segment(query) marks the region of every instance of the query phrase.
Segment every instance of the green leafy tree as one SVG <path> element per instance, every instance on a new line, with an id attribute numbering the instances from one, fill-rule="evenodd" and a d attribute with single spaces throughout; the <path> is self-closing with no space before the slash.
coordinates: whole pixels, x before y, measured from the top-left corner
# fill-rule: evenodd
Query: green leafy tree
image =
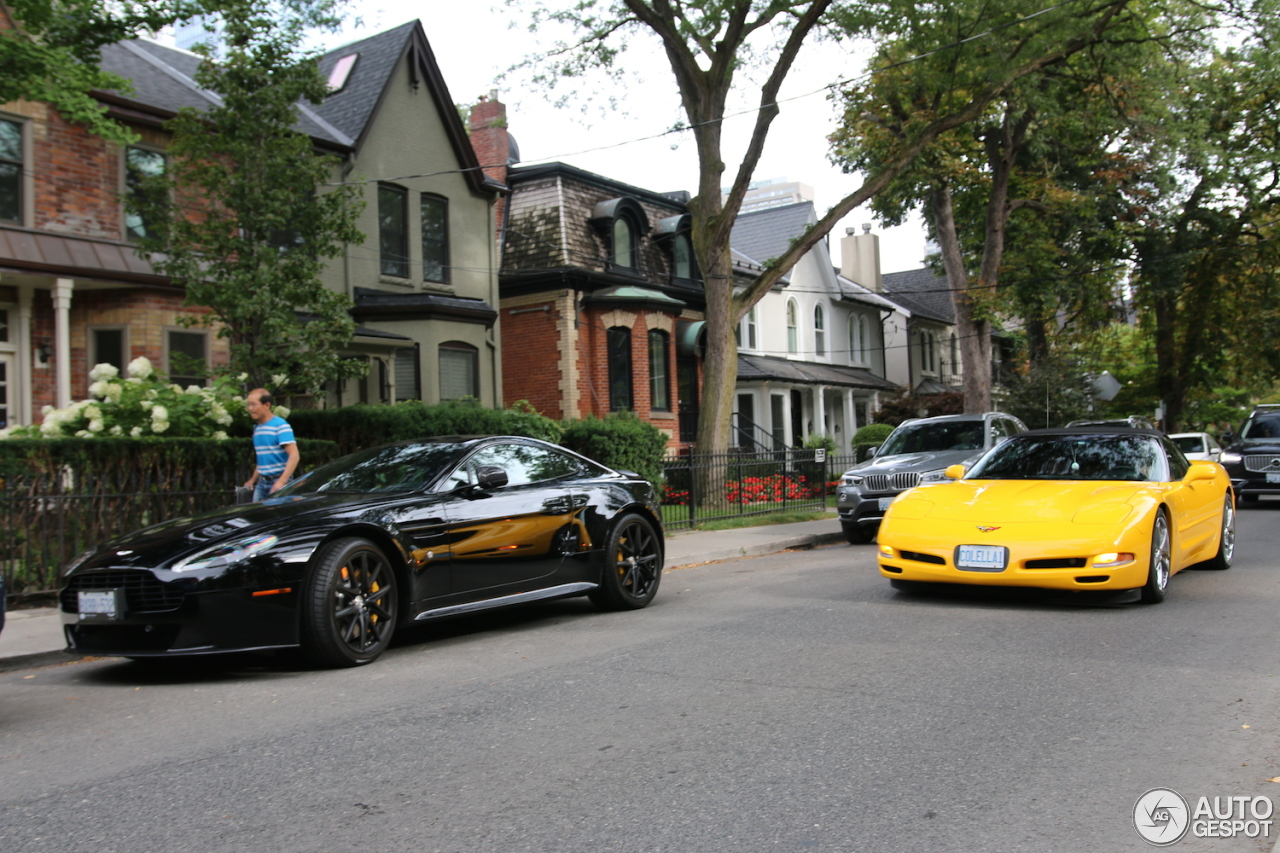
<path id="1" fill-rule="evenodd" d="M 327 259 L 340 256 L 345 244 L 364 241 L 355 223 L 363 204 L 356 186 L 321 187 L 333 176 L 336 159 L 316 152 L 309 137 L 295 130 L 300 99 L 318 103 L 328 94 L 313 57 L 298 54 L 305 27 L 332 22 L 329 2 L 278 14 L 278 7 L 263 0 L 224 2 L 221 23 L 223 41 L 215 61 L 207 47 L 196 81 L 219 96 L 218 103 L 205 111 L 185 110 L 171 122 L 170 166 L 164 174 L 148 177 L 130 203 L 147 231 L 139 246 L 161 271 L 185 286 L 187 305 L 207 306 L 212 312 L 191 320 L 212 326 L 229 341 L 230 361 L 220 372 L 248 375 L 250 385 L 269 385 L 292 393 L 314 393 L 328 381 L 360 375 L 365 367 L 340 355 L 353 336 L 350 297 L 326 288 L 319 277 Z"/>
<path id="2" fill-rule="evenodd" d="M 975 19 L 976 31 L 945 34 L 943 28 L 933 28 L 932 48 L 950 50 L 963 73 L 934 110 L 918 112 L 904 129 L 891 156 L 886 156 L 859 189 L 839 202 L 746 288 L 735 294 L 730 240 L 732 227 L 762 153 L 771 125 L 781 111 L 776 98 L 806 41 L 822 37 L 883 37 L 926 24 L 941 7 L 897 0 L 877 2 L 839 2 L 827 0 L 579 0 L 550 7 L 540 2 L 529 18 L 534 29 L 551 20 L 574 27 L 575 37 L 534 61 L 544 72 L 537 80 L 547 86 L 578 82 L 589 69 L 618 70 L 620 53 L 629 46 L 660 44 L 669 63 L 684 115 L 684 126 L 694 137 L 699 165 L 698 191 L 690 203 L 692 240 L 705 285 L 707 345 L 697 442 L 700 453 L 724 453 L 728 448 L 738 356 L 733 331 L 747 311 L 849 212 L 877 195 L 935 138 L 982 115 L 988 104 L 1019 79 L 1034 75 L 1096 41 L 1131 0 L 1106 0 L 1059 10 L 1030 22 L 1018 51 L 986 57 L 975 67 L 958 40 L 988 27 L 1009 23 L 1005 10 L 1043 11 L 1029 4 L 1002 4 Z M 731 96 L 758 104 L 743 157 L 726 183 L 722 125 Z M 722 202 L 721 187 L 731 186 Z"/>
<path id="3" fill-rule="evenodd" d="M 0 0 L 0 104 L 22 99 L 52 104 L 66 120 L 85 126 L 96 135 L 120 142 L 134 141 L 135 134 L 106 116 L 103 106 L 91 93 L 96 90 L 132 91 L 129 81 L 101 70 L 99 50 L 107 45 L 215 10 L 217 4 L 191 0 L 115 0 Z"/>

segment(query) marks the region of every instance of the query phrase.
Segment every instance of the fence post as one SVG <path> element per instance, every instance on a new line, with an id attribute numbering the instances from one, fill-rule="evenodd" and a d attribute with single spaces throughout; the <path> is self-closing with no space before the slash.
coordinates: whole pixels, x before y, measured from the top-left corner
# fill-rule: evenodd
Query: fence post
<path id="1" fill-rule="evenodd" d="M 689 526 L 691 530 L 696 524 L 697 489 L 696 487 L 698 478 L 696 462 L 698 457 L 695 452 L 690 452 L 688 459 L 689 483 L 689 496 L 688 500 L 689 514 Z"/>

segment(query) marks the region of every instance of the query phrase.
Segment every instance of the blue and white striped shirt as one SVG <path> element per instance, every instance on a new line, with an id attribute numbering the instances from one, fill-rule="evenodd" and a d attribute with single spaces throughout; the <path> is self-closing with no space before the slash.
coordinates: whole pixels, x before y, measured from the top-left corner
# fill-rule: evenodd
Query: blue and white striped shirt
<path id="1" fill-rule="evenodd" d="M 264 424 L 255 425 L 253 439 L 259 476 L 266 479 L 276 479 L 283 472 L 288 461 L 288 454 L 283 445 L 297 443 L 291 427 L 284 418 L 276 416 Z"/>

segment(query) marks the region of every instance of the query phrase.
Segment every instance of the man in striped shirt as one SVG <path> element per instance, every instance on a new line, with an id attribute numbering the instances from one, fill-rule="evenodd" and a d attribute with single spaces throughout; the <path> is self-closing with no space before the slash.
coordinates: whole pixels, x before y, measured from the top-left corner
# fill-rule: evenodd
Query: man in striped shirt
<path id="1" fill-rule="evenodd" d="M 272 413 L 273 398 L 266 389 L 259 388 L 250 392 L 246 399 L 246 407 L 251 418 L 255 423 L 253 439 L 257 462 L 254 472 L 244 486 L 254 489 L 254 501 L 260 501 L 288 483 L 298 464 L 300 456 L 292 429 L 285 419 Z"/>

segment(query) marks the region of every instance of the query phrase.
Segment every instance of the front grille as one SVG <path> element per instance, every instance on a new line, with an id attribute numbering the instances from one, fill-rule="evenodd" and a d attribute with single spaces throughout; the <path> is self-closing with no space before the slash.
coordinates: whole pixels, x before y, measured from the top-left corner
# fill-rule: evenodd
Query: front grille
<path id="1" fill-rule="evenodd" d="M 73 613 L 78 612 L 78 591 L 86 590 L 124 589 L 127 607 L 130 613 L 151 613 L 175 610 L 182 605 L 184 593 L 173 585 L 162 583 L 151 572 L 143 570 L 121 570 L 89 573 L 72 577 L 60 595 L 62 611 Z"/>
<path id="2" fill-rule="evenodd" d="M 893 491 L 902 491 L 919 485 L 920 479 L 920 474 L 916 472 L 906 472 L 902 473 L 869 475 L 864 478 L 864 488 L 868 491 L 874 492 Z"/>
<path id="3" fill-rule="evenodd" d="M 1244 465 L 1246 470 L 1253 472 L 1269 472 L 1280 473 L 1280 455 L 1246 455 L 1244 458 Z"/>
<path id="4" fill-rule="evenodd" d="M 1085 566 L 1087 562 L 1087 558 L 1058 558 L 1027 560 L 1025 563 L 1025 568 L 1030 569 L 1050 569 L 1073 568 L 1081 568 Z"/>

